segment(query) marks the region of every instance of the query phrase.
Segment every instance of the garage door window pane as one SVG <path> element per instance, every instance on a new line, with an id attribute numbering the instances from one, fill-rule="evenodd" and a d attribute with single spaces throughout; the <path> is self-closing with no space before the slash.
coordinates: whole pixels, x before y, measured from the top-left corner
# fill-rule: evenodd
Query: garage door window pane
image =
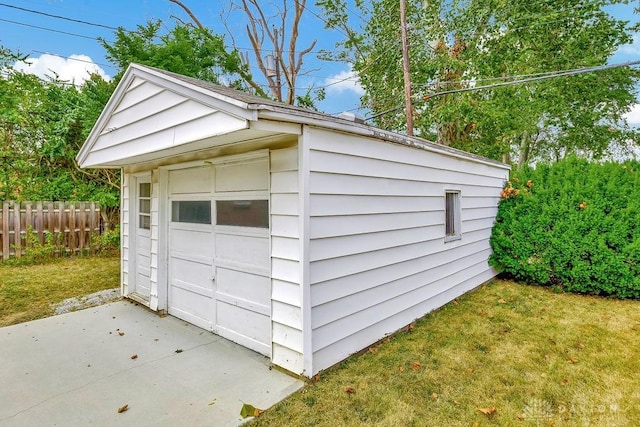
<path id="1" fill-rule="evenodd" d="M 217 225 L 223 225 L 249 227 L 269 228 L 268 200 L 220 200 L 216 201 L 217 221 Z"/>
<path id="2" fill-rule="evenodd" d="M 192 223 L 211 224 L 211 202 L 207 200 L 208 201 L 172 201 L 172 221 L 175 222 Z"/>

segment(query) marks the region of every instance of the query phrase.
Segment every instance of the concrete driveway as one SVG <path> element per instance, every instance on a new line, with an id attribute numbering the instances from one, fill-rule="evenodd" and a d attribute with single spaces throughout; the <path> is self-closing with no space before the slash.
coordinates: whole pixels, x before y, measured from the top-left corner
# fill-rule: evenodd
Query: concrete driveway
<path id="1" fill-rule="evenodd" d="M 303 386 L 303 382 L 276 370 L 269 370 L 269 359 L 171 316 L 162 318 L 129 301 L 120 301 L 102 306 L 7 327 L 0 328 L 0 426 L 20 426 L 153 425 L 228 426 L 241 424 L 240 410 L 244 402 L 265 410 Z M 117 413 L 126 404 L 129 410 Z"/>

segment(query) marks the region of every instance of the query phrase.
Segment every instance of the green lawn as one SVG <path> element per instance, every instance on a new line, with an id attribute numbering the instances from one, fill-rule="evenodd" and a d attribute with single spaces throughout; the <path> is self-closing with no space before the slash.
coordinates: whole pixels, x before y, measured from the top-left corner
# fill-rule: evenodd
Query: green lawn
<path id="1" fill-rule="evenodd" d="M 116 257 L 75 257 L 55 260 L 47 264 L 27 266 L 13 266 L 0 264 L 0 327 L 49 316 L 53 313 L 52 305 L 68 298 L 86 295 L 101 290 L 119 287 L 120 281 L 120 259 Z"/>
<path id="2" fill-rule="evenodd" d="M 554 293 L 549 289 L 496 280 L 426 316 L 410 328 L 327 371 L 299 392 L 262 414 L 252 425 L 259 426 L 348 426 L 365 425 L 388 426 L 636 426 L 640 417 L 640 302 L 612 300 L 593 297 Z"/>

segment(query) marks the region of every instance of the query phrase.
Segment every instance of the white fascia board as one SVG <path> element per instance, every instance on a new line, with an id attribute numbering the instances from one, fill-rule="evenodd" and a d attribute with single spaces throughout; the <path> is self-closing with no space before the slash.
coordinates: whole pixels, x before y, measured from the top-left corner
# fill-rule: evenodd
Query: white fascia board
<path id="1" fill-rule="evenodd" d="M 257 112 L 248 108 L 248 104 L 242 101 L 224 95 L 176 78 L 169 75 L 138 64 L 131 64 L 130 68 L 136 69 L 135 75 L 143 79 L 158 85 L 189 98 L 242 119 L 249 120 L 257 120 Z"/>
<path id="2" fill-rule="evenodd" d="M 440 154 L 507 170 L 512 169 L 509 165 L 449 147 L 439 147 L 435 144 L 418 138 L 387 131 L 366 125 L 344 121 L 343 119 L 328 120 L 325 117 L 317 116 L 312 112 L 308 114 L 296 114 L 290 110 L 286 111 L 278 111 L 270 106 L 261 106 L 259 117 L 262 119 L 268 119 L 278 121 L 292 121 L 301 124 L 369 137 L 381 140 L 395 143 Z"/>
<path id="3" fill-rule="evenodd" d="M 87 139 L 76 156 L 76 161 L 80 167 L 89 167 L 86 163 L 87 157 L 111 116 L 124 96 L 134 78 L 138 77 L 215 109 L 223 111 L 228 114 L 247 121 L 256 121 L 259 113 L 254 109 L 249 108 L 246 103 L 192 84 L 138 64 L 130 64 L 122 78 L 93 127 Z"/>
<path id="4" fill-rule="evenodd" d="M 91 149 L 102 132 L 104 127 L 126 91 L 135 76 L 131 66 L 129 66 L 115 90 L 109 99 L 106 105 L 101 113 L 76 157 L 76 161 L 81 168 L 85 167 L 86 159 Z"/>
<path id="5" fill-rule="evenodd" d="M 250 121 L 250 129 L 253 130 L 295 135 L 302 135 L 302 124 L 290 121 L 279 121 L 263 119 L 261 118 L 260 120 Z"/>

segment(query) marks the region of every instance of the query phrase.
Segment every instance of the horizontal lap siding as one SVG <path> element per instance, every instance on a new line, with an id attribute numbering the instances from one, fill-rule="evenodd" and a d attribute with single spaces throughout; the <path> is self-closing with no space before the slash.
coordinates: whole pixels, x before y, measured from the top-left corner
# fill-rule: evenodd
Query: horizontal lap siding
<path id="1" fill-rule="evenodd" d="M 172 148 L 209 137 L 219 135 L 246 128 L 246 121 L 233 116 L 197 101 L 178 94 L 147 81 L 135 78 L 102 130 L 100 137 L 86 159 L 88 163 L 103 163 Z"/>
<path id="2" fill-rule="evenodd" d="M 297 148 L 272 151 L 270 159 L 271 183 L 271 253 L 272 349 L 272 363 L 296 373 L 301 373 L 303 369 L 303 347 L 300 279 L 300 239 L 298 163 L 298 155 Z"/>
<path id="3" fill-rule="evenodd" d="M 509 170 L 499 167 L 375 140 L 331 133 L 317 129 L 307 129 L 307 136 L 311 133 L 309 204 L 310 219 L 309 244 L 314 372 L 326 368 L 489 279 L 495 272 L 486 264 L 490 253 L 489 239 L 501 190 Z M 445 244 L 444 193 L 446 189 L 460 190 L 461 194 L 462 239 Z"/>

